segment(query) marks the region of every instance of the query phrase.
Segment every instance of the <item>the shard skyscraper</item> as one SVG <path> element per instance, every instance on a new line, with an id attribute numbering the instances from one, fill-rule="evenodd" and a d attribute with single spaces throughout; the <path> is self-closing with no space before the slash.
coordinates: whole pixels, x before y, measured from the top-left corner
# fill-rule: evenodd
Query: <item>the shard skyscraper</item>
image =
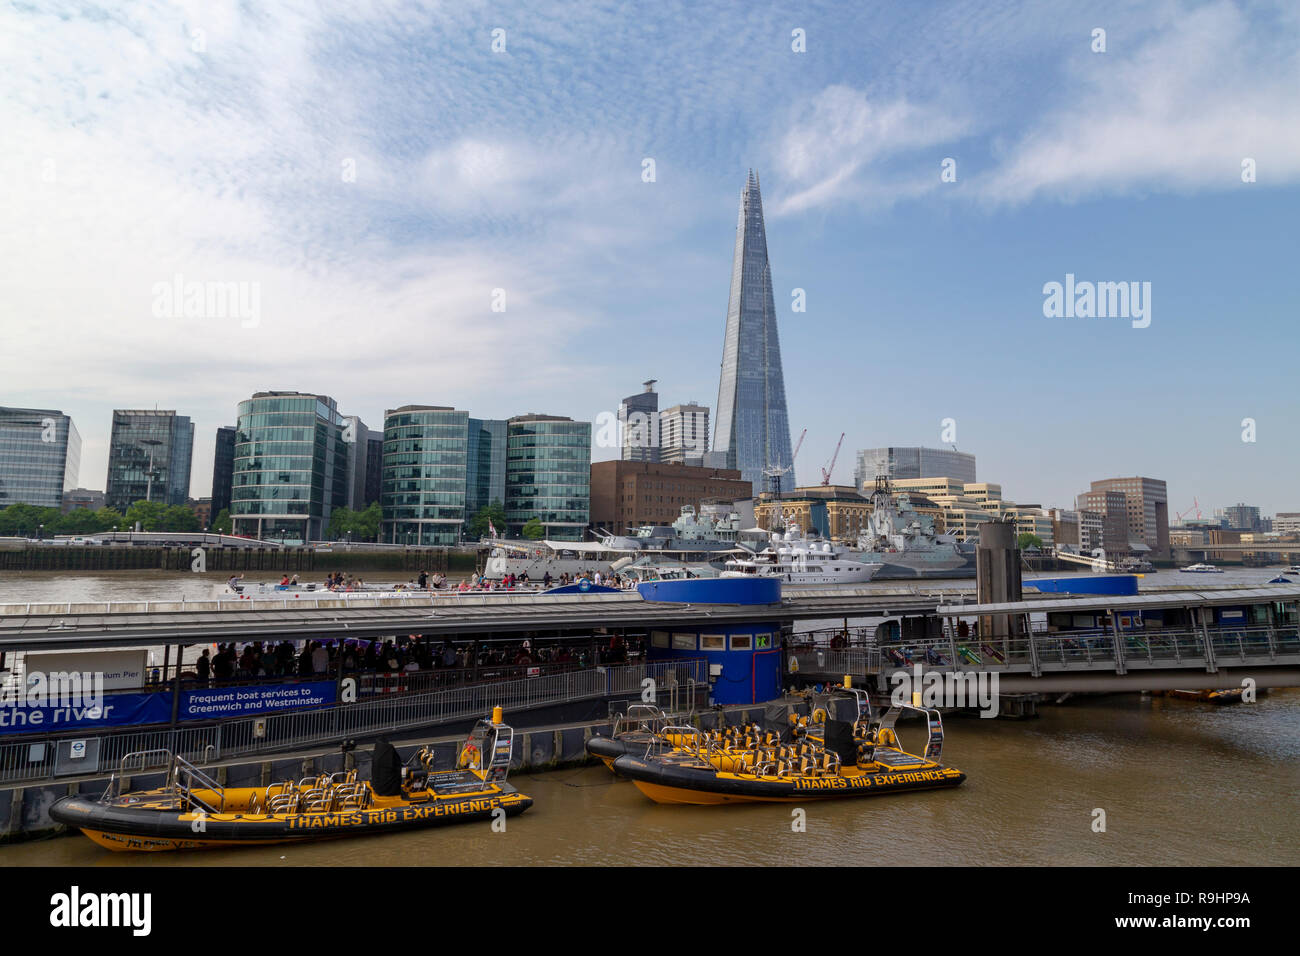
<path id="1" fill-rule="evenodd" d="M 795 487 L 790 434 L 780 350 L 759 183 L 751 169 L 741 196 L 721 371 L 712 459 L 718 466 L 739 469 L 743 479 L 750 481 L 755 495 L 774 486 L 770 472 L 786 469 L 779 480 L 784 491 Z"/>

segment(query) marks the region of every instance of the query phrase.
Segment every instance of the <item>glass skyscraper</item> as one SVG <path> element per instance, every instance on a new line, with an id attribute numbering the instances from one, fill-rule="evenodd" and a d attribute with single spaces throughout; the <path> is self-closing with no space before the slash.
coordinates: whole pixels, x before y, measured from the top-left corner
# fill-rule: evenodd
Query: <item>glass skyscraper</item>
<path id="1" fill-rule="evenodd" d="M 64 492 L 77 488 L 82 440 L 70 417 L 57 410 L 0 407 L 0 508 L 19 503 L 40 507 L 62 507 Z"/>
<path id="2" fill-rule="evenodd" d="M 193 424 L 188 416 L 179 415 L 174 411 L 144 410 L 115 410 L 113 414 L 105 492 L 106 505 L 124 513 L 135 501 L 147 500 L 167 505 L 184 505 L 189 495 L 194 438 Z"/>
<path id="3" fill-rule="evenodd" d="M 976 483 L 976 455 L 948 449 L 938 449 L 915 446 L 897 446 L 858 450 L 855 471 L 855 483 L 858 490 L 870 494 L 874 487 L 876 477 L 883 476 L 893 479 L 948 478 L 964 483 Z"/>
<path id="4" fill-rule="evenodd" d="M 222 426 L 217 429 L 211 494 L 211 511 L 213 520 L 223 511 L 230 508 L 233 473 L 236 428 L 232 426 Z"/>
<path id="5" fill-rule="evenodd" d="M 345 423 L 331 397 L 293 392 L 262 392 L 239 404 L 235 441 L 231 511 L 235 534 L 295 542 L 325 539 L 332 510 L 347 504 L 351 476 L 349 446 L 344 436 Z"/>
<path id="6" fill-rule="evenodd" d="M 381 540 L 390 543 L 417 545 L 456 544 L 466 519 L 466 502 L 469 413 L 451 407 L 408 405 L 385 413 L 381 498 L 383 517 Z"/>
<path id="7" fill-rule="evenodd" d="M 562 417 L 539 415 L 527 415 L 509 419 L 507 430 L 506 469 L 506 512 L 509 537 L 519 537 L 525 524 L 535 516 L 544 526 L 547 538 L 557 540 L 580 540 L 589 521 L 591 464 L 591 424 Z"/>
<path id="8" fill-rule="evenodd" d="M 759 183 L 751 169 L 741 197 L 722 362 L 712 460 L 722 467 L 737 469 L 757 492 L 772 487 L 772 480 L 764 475 L 764 469 L 789 469 L 780 478 L 782 489 L 796 487 L 778 334 Z"/>

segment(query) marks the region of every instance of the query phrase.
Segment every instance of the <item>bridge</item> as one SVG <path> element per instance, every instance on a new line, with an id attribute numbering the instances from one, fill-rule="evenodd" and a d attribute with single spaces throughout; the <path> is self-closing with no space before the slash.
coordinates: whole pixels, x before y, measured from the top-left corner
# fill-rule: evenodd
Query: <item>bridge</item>
<path id="1" fill-rule="evenodd" d="M 1300 585 L 1277 585 L 1257 588 L 1212 590 L 1172 590 L 1129 596 L 1093 596 L 985 604 L 942 605 L 935 612 L 943 622 L 940 635 L 914 639 L 872 639 L 874 635 L 859 632 L 863 647 L 800 647 L 794 651 L 800 674 L 817 679 L 837 680 L 846 675 L 875 681 L 884 690 L 895 672 L 914 670 L 969 674 L 998 673 L 999 691 L 1006 694 L 1240 687 L 1247 676 L 1259 687 L 1300 686 Z M 985 619 L 992 614 L 1014 622 L 1013 636 L 992 639 L 961 635 L 957 622 L 974 617 Z M 1050 613 L 1102 620 L 1102 626 L 1065 630 L 1049 629 L 1046 621 L 1033 618 Z M 1138 623 L 1146 612 L 1178 611 L 1191 622 L 1189 626 L 1145 627 Z M 1215 609 L 1259 608 L 1243 617 L 1243 624 L 1212 623 Z"/>

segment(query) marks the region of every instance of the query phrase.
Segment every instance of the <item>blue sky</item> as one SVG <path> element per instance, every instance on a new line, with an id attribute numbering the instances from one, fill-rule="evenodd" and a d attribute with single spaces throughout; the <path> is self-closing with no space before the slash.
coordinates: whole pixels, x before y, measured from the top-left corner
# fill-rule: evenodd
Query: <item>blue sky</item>
<path id="1" fill-rule="evenodd" d="M 196 3 L 12 4 L 0 8 L 1 166 L 0 403 L 62 408 L 84 436 L 82 486 L 102 488 L 111 409 L 160 406 L 191 415 L 198 425 L 192 492 L 207 494 L 214 432 L 255 389 L 323 391 L 376 428 L 385 409 L 411 403 L 451 404 L 488 418 L 535 410 L 592 420 L 655 377 L 664 403 L 715 402 L 739 193 L 750 166 L 761 176 L 792 423 L 809 434 L 797 462 L 801 482 L 813 481 L 846 431 L 834 480 L 851 481 L 853 449 L 884 444 L 940 444 L 941 419 L 956 419 L 958 448 L 978 454 L 980 474 L 1018 501 L 1068 505 L 1092 478 L 1139 473 L 1168 480 L 1172 511 L 1250 501 L 1266 511 L 1297 510 L 1296 227 L 1300 186 L 1300 12 L 1289 3 L 624 4 Z M 1044 283 L 1078 280 L 1151 282 L 1151 326 L 1136 330 L 1127 319 L 1044 318 Z M 154 288 L 176 277 L 257 287 L 257 322 L 226 314 L 158 315 Z M 806 290 L 807 312 L 789 311 L 792 289 Z M 956 182 L 940 182 L 943 159 L 956 160 Z M 1242 442 L 1242 419 L 1256 420 L 1256 442 Z M 506 312 L 491 311 L 493 289 L 505 289 Z M 1255 160 L 1256 182 L 1241 182 L 1244 158 Z M 644 159 L 655 160 L 655 181 L 642 181 Z"/>

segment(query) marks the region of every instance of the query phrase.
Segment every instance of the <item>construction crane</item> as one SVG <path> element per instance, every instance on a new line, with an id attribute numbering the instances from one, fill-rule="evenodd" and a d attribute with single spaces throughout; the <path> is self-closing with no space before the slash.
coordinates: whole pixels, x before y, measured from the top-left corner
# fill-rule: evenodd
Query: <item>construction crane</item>
<path id="1" fill-rule="evenodd" d="M 822 486 L 829 486 L 831 477 L 845 434 L 842 432 L 828 467 L 822 468 Z"/>
<path id="2" fill-rule="evenodd" d="M 1195 511 L 1198 520 L 1203 516 L 1199 508 L 1198 500 L 1194 498 L 1193 506 L 1176 515 L 1177 521 L 1182 521 L 1185 515 Z"/>
<path id="3" fill-rule="evenodd" d="M 774 493 L 779 497 L 781 490 L 781 477 L 793 469 L 793 461 L 797 456 L 807 432 L 805 427 L 799 436 L 792 453 L 791 462 L 789 466 L 778 464 L 765 467 L 762 473 L 772 480 Z"/>

